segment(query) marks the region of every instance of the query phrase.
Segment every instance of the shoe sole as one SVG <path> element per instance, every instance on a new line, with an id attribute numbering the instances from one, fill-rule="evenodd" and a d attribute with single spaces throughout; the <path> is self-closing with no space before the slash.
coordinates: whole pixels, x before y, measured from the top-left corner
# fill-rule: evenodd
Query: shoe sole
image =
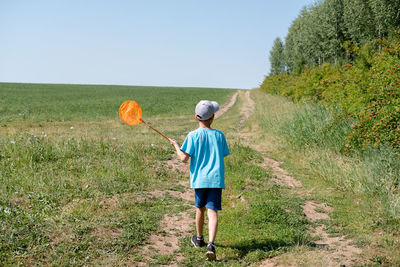
<path id="1" fill-rule="evenodd" d="M 206 253 L 207 260 L 210 261 L 215 261 L 216 259 L 216 254 L 214 252 L 208 251 Z"/>

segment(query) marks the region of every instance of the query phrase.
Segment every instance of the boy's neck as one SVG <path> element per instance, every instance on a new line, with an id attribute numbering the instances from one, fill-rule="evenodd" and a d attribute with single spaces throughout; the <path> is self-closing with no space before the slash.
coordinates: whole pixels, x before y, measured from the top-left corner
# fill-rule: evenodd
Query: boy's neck
<path id="1" fill-rule="evenodd" d="M 205 123 L 201 121 L 199 121 L 199 126 L 200 128 L 209 129 L 213 129 L 211 127 L 211 123 Z"/>

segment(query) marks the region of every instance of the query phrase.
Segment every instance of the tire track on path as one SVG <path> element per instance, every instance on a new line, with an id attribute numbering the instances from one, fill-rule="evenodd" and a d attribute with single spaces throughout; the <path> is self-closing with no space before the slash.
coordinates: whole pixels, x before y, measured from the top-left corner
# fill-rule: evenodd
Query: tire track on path
<path id="1" fill-rule="evenodd" d="M 168 265 L 171 266 L 178 266 L 177 262 L 183 259 L 183 255 L 174 253 L 179 249 L 179 238 L 188 235 L 194 224 L 195 220 L 193 209 L 189 209 L 174 215 L 166 214 L 160 222 L 161 229 L 156 233 L 152 234 L 149 238 L 149 242 L 143 248 L 141 252 L 142 256 L 151 263 L 153 254 L 169 255 L 176 254 L 175 261 Z M 184 188 L 184 192 L 168 190 L 156 190 L 150 193 L 151 196 L 158 197 L 162 197 L 166 194 L 169 194 L 177 198 L 185 200 L 185 205 L 193 206 L 194 196 L 194 192 L 189 187 L 189 180 L 181 181 L 178 184 Z M 189 164 L 182 163 L 175 157 L 172 159 L 167 161 L 167 167 L 174 169 L 184 176 L 189 176 Z M 215 115 L 215 118 L 219 118 L 229 110 L 236 102 L 240 91 L 236 91 L 233 95 L 228 103 L 223 106 Z M 138 265 L 147 266 L 148 263 L 143 262 Z"/>
<path id="2" fill-rule="evenodd" d="M 250 95 L 250 91 L 249 90 L 245 92 L 246 105 L 243 105 L 241 109 L 241 117 L 242 117 L 239 123 L 239 127 L 245 126 L 244 125 L 245 123 L 254 112 L 255 110 L 255 103 L 251 97 Z"/>
<path id="3" fill-rule="evenodd" d="M 237 99 L 238 96 L 240 91 L 237 91 L 231 98 L 229 102 L 221 108 L 220 109 L 220 110 L 215 113 L 215 119 L 219 118 L 220 117 L 225 113 L 236 103 Z"/>

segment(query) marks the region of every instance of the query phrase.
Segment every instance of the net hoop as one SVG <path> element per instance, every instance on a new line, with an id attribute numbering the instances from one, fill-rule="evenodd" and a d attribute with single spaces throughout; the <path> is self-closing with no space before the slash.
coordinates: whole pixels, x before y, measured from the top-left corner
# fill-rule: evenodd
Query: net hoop
<path id="1" fill-rule="evenodd" d="M 141 121 L 142 114 L 142 110 L 140 104 L 135 101 L 131 100 L 126 100 L 128 101 L 123 102 L 120 107 L 119 110 L 119 115 L 120 119 L 129 125 L 135 125 L 139 124 L 142 120 Z"/>

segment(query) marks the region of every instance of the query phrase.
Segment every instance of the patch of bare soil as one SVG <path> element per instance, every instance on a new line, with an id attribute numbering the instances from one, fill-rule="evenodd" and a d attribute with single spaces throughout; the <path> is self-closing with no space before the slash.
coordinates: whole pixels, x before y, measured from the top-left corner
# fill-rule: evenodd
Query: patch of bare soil
<path id="1" fill-rule="evenodd" d="M 184 211 L 174 215 L 170 215 L 168 214 L 164 216 L 160 223 L 161 228 L 159 232 L 153 234 L 149 237 L 148 242 L 142 249 L 142 254 L 145 259 L 151 262 L 152 260 L 152 255 L 158 254 L 165 255 L 170 255 L 174 253 L 176 257 L 175 258 L 177 262 L 182 259 L 183 256 L 174 252 L 179 249 L 179 237 L 187 236 L 195 221 L 194 216 L 188 211 Z M 150 193 L 152 196 L 161 197 L 168 193 L 169 194 L 175 197 L 183 199 L 188 202 L 194 200 L 194 192 L 188 188 L 188 183 L 182 181 L 179 184 L 185 187 L 185 192 L 174 191 L 170 190 L 156 190 Z"/>
<path id="2" fill-rule="evenodd" d="M 188 212 L 182 212 L 177 215 L 166 215 L 160 223 L 162 228 L 161 233 L 151 235 L 149 238 L 149 243 L 143 249 L 143 255 L 146 259 L 151 261 L 151 255 L 155 254 L 170 255 L 175 251 L 179 249 L 179 238 L 187 235 L 191 229 L 194 222 L 194 216 Z M 179 254 L 176 254 L 176 261 L 179 261 L 183 256 Z"/>
<path id="3" fill-rule="evenodd" d="M 167 165 L 173 169 L 177 170 L 182 173 L 184 174 L 188 174 L 189 173 L 189 169 L 190 163 L 184 163 L 179 160 L 178 159 L 174 157 L 173 159 L 167 161 Z"/>
<path id="4" fill-rule="evenodd" d="M 262 261 L 260 265 L 258 266 L 263 267 L 271 267 L 278 266 L 278 259 L 279 258 L 276 257 L 272 258 Z M 295 264 L 293 265 L 286 265 L 284 266 L 296 267 L 299 265 Z"/>
<path id="5" fill-rule="evenodd" d="M 274 160 L 268 157 L 264 156 L 264 163 L 262 167 L 269 169 L 271 169 L 273 177 L 272 180 L 278 185 L 283 186 L 287 186 L 292 188 L 296 187 L 300 187 L 302 186 L 301 182 L 297 180 L 293 177 L 285 170 L 279 167 L 283 163 Z M 241 110 L 241 119 L 239 125 L 243 125 L 254 112 L 255 110 L 255 104 L 254 100 L 250 97 L 250 91 L 246 91 L 245 95 L 246 103 Z M 251 133 L 241 133 L 241 137 L 245 139 L 250 140 L 253 134 Z M 260 147 L 255 144 L 251 143 L 250 145 L 254 150 L 260 151 Z"/>
<path id="6" fill-rule="evenodd" d="M 303 209 L 303 210 L 308 220 L 313 222 L 318 220 L 325 219 L 330 219 L 329 215 L 323 212 L 318 212 L 317 209 L 322 210 L 326 212 L 330 212 L 333 211 L 333 208 L 327 206 L 313 201 L 308 201 L 304 204 Z"/>
<path id="7" fill-rule="evenodd" d="M 310 236 L 317 236 L 321 238 L 319 241 L 314 242 L 317 247 L 326 248 L 326 250 L 320 252 L 324 257 L 326 262 L 326 266 L 338 266 L 338 264 L 347 266 L 351 266 L 355 264 L 355 260 L 354 256 L 361 253 L 361 249 L 350 244 L 354 241 L 351 239 L 347 239 L 343 236 L 332 237 L 327 234 L 323 226 L 319 225 L 314 231 L 310 231 Z M 327 206 L 313 201 L 307 201 L 303 207 L 303 210 L 308 220 L 314 222 L 321 219 L 330 219 L 329 215 L 324 212 L 333 212 L 333 208 Z M 318 210 L 323 210 L 323 212 L 319 212 Z"/>
<path id="8" fill-rule="evenodd" d="M 265 156 L 263 157 L 264 161 L 263 167 L 265 168 L 266 167 L 271 169 L 272 173 L 272 178 L 271 180 L 280 186 L 286 186 L 292 188 L 300 187 L 302 186 L 301 182 L 296 179 L 290 175 L 287 171 L 281 168 L 280 165 L 283 163 L 274 160 Z"/>

